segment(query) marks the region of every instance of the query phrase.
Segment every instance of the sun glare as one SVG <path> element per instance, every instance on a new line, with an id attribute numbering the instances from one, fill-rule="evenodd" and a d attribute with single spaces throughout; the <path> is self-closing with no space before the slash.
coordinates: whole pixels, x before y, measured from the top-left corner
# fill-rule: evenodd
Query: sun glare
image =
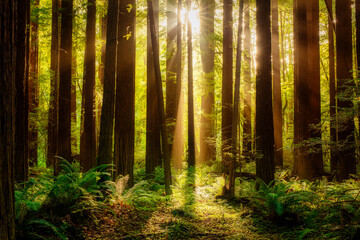
<path id="1" fill-rule="evenodd" d="M 197 10 L 191 9 L 189 13 L 189 17 L 192 25 L 192 29 L 193 33 L 196 33 L 200 31 L 200 23 L 199 12 Z M 181 20 L 183 24 L 186 24 L 186 13 L 187 13 L 186 9 L 183 8 L 181 12 Z"/>

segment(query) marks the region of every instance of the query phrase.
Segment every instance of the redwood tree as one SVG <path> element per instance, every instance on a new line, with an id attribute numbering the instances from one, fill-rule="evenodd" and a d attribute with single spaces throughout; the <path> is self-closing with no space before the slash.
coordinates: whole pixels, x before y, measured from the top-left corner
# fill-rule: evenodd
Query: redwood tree
<path id="1" fill-rule="evenodd" d="M 266 184 L 267 183 L 274 179 L 274 173 L 275 169 L 274 164 L 274 128 L 273 124 L 272 91 L 271 57 L 271 37 L 270 14 L 271 7 L 270 0 L 256 0 L 256 34 L 257 38 L 256 42 L 257 50 L 256 88 L 256 176 L 263 180 Z"/>
<path id="2" fill-rule="evenodd" d="M 154 13 L 153 9 L 152 0 L 148 0 L 147 2 L 150 26 L 150 31 L 151 41 L 153 48 L 153 56 L 155 75 L 157 96 L 159 112 L 159 117 L 161 128 L 162 151 L 164 160 L 163 163 L 165 179 L 165 191 L 167 195 L 171 195 L 171 187 L 170 189 L 171 181 L 171 172 L 170 157 L 168 141 L 164 104 L 161 75 L 160 68 L 159 54 L 159 50 L 157 44 L 158 41 L 156 37 L 155 26 Z"/>
<path id="3" fill-rule="evenodd" d="M 179 86 L 176 77 L 176 70 L 177 72 L 176 63 L 176 41 L 177 27 L 176 4 L 176 0 L 167 0 L 166 3 L 167 32 L 166 41 L 167 41 L 166 58 L 166 117 L 168 128 L 168 132 L 170 151 L 172 150 L 172 146 L 174 141 L 174 137 L 176 121 L 177 117 L 178 101 L 176 93 Z"/>
<path id="4" fill-rule="evenodd" d="M 203 91 L 201 97 L 201 111 L 200 136 L 200 149 L 199 162 L 206 163 L 215 160 L 215 144 L 213 141 L 215 137 L 214 128 L 214 104 L 215 100 L 214 93 L 214 71 L 215 47 L 213 38 L 214 32 L 215 0 L 200 0 L 200 43 L 201 57 L 203 76 Z"/>
<path id="5" fill-rule="evenodd" d="M 233 82 L 232 80 L 233 76 L 232 72 L 233 70 L 232 65 L 233 67 L 233 26 L 232 28 L 233 20 L 232 13 L 233 5 L 232 7 L 233 1 L 231 0 L 224 0 L 223 7 L 223 51 L 222 84 L 222 122 L 221 126 L 222 132 L 222 159 L 225 169 L 227 169 L 230 162 L 231 144 L 232 113 L 232 88 Z"/>
<path id="6" fill-rule="evenodd" d="M 58 114 L 59 78 L 59 0 L 52 0 L 52 22 L 51 45 L 51 59 L 50 68 L 51 72 L 50 87 L 50 100 L 49 104 L 48 127 L 48 141 L 47 164 L 48 167 L 53 166 L 55 158 L 53 157 L 57 155 L 57 144 Z"/>
<path id="7" fill-rule="evenodd" d="M 108 7 L 107 29 L 106 36 L 107 41 L 106 42 L 105 58 L 104 73 L 104 82 L 103 101 L 101 113 L 100 132 L 99 138 L 98 159 L 98 165 L 107 164 L 111 164 L 112 162 L 113 131 L 115 96 L 115 87 L 116 65 L 117 34 L 118 12 L 118 0 L 109 0 Z"/>
<path id="8" fill-rule="evenodd" d="M 339 152 L 339 156 L 337 163 L 337 168 L 338 178 L 341 180 L 346 179 L 351 173 L 355 173 L 356 165 L 354 138 L 354 121 L 353 114 L 348 113 L 353 111 L 353 105 L 350 97 L 349 90 L 353 87 L 352 65 L 353 64 L 352 57 L 352 35 L 351 12 L 351 0 L 336 0 L 336 67 L 337 89 L 338 94 L 343 95 L 338 98 L 339 125 L 338 136 L 339 141 L 345 143 L 343 148 Z"/>
<path id="9" fill-rule="evenodd" d="M 10 0 L 2 0 L 0 3 L 0 64 L 0 211 L 1 215 L 0 220 L 0 239 L 7 240 L 15 240 L 15 230 L 14 181 L 14 177 L 15 123 L 15 77 L 16 45 L 15 41 L 16 33 L 16 14 L 17 10 L 16 5 L 20 1 Z"/>
<path id="10" fill-rule="evenodd" d="M 154 172 L 156 166 L 161 166 L 161 156 L 160 133 L 160 127 L 159 122 L 158 107 L 155 77 L 154 67 L 153 60 L 153 54 L 150 33 L 150 24 L 149 19 L 150 17 L 148 12 L 147 21 L 147 85 L 147 95 L 146 130 L 146 173 L 150 174 Z M 153 0 L 154 14 L 156 36 L 158 40 L 159 37 L 159 0 Z M 157 41 L 157 47 L 159 44 Z"/>
<path id="11" fill-rule="evenodd" d="M 58 156 L 62 157 L 70 162 L 72 156 L 71 155 L 71 97 L 72 63 L 72 24 L 73 4 L 73 0 L 62 0 L 61 22 L 60 49 L 60 57 L 59 72 L 60 76 L 59 81 L 59 104 L 58 137 Z"/>
<path id="12" fill-rule="evenodd" d="M 84 140 L 81 140 L 80 153 L 80 162 L 82 167 L 85 172 L 89 170 L 96 165 L 96 153 L 95 118 L 95 98 L 94 94 L 95 88 L 95 65 L 96 57 L 95 53 L 96 23 L 96 0 L 89 0 L 87 8 L 86 40 L 85 46 L 84 69 L 83 91 L 84 99 L 84 123 L 83 132 L 81 133 L 81 137 Z"/>
<path id="13" fill-rule="evenodd" d="M 27 15 L 30 10 L 30 1 L 26 0 L 22 4 L 18 4 L 16 16 L 17 17 L 16 42 L 17 53 L 16 58 L 16 69 L 15 71 L 16 75 L 15 79 L 16 93 L 15 99 L 16 109 L 15 132 L 15 165 L 17 166 L 15 169 L 15 180 L 18 182 L 22 182 L 27 181 L 28 177 L 28 138 L 27 140 L 28 133 L 27 102 L 27 80 L 26 68 L 28 68 L 28 64 L 26 56 L 26 52 L 29 41 L 26 32 L 26 26 L 29 24 Z"/>
<path id="14" fill-rule="evenodd" d="M 274 132 L 275 154 L 274 152 L 275 163 L 278 167 L 283 165 L 282 135 L 283 118 L 282 109 L 281 89 L 280 68 L 280 64 L 279 41 L 279 34 L 278 11 L 278 0 L 272 0 L 271 5 L 272 3 L 272 62 L 273 84 L 273 98 Z"/>
<path id="15" fill-rule="evenodd" d="M 243 112 L 244 116 L 243 135 L 243 155 L 250 156 L 252 151 L 252 116 L 251 118 L 252 112 L 251 108 L 252 102 L 251 89 L 251 42 L 250 19 L 250 0 L 245 0 L 244 3 L 244 62 L 243 66 L 244 72 L 244 108 Z"/>
<path id="16" fill-rule="evenodd" d="M 192 50 L 193 52 L 192 43 L 192 28 L 191 21 L 189 15 L 189 14 L 191 7 L 191 1 L 187 0 L 187 30 L 188 64 L 188 167 L 195 167 L 195 141 L 194 118 L 194 105 L 193 82 L 193 55 Z"/>
<path id="17" fill-rule="evenodd" d="M 116 175 L 129 175 L 129 179 L 128 183 L 131 187 L 133 184 L 134 146 L 135 122 L 135 40 L 135 19 L 136 13 L 135 4 L 135 0 L 124 0 L 120 2 L 119 8 L 118 31 L 118 38 L 117 67 L 116 90 L 115 124 L 115 136 L 114 159 L 116 167 Z"/>
<path id="18" fill-rule="evenodd" d="M 37 165 L 38 157 L 37 151 L 38 149 L 38 125 L 37 114 L 39 106 L 39 78 L 38 80 L 39 72 L 38 60 L 39 48 L 39 27 L 38 20 L 39 22 L 39 17 L 37 9 L 39 6 L 39 0 L 34 0 L 32 6 L 32 20 L 30 23 L 31 36 L 30 40 L 29 71 L 30 71 L 29 80 L 29 134 L 28 138 L 29 144 L 29 162 L 31 166 Z"/>

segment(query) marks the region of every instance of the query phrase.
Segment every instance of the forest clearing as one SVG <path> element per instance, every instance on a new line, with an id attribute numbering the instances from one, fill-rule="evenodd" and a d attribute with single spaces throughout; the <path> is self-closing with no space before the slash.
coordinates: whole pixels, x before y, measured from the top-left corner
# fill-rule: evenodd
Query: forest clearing
<path id="1" fill-rule="evenodd" d="M 360 239 L 360 0 L 78 0 L 0 0 L 0 240 L 52 239 L 56 240 L 141 239 Z"/>

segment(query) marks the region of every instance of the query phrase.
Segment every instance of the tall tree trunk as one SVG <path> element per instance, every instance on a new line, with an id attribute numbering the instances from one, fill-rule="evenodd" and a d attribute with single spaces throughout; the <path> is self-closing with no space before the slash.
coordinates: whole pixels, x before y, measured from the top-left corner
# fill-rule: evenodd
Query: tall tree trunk
<path id="1" fill-rule="evenodd" d="M 281 67 L 280 63 L 279 40 L 278 7 L 278 0 L 272 0 L 272 61 L 273 83 L 273 94 L 274 128 L 274 142 L 275 154 L 274 152 L 275 164 L 277 166 L 283 166 L 283 154 L 282 145 L 283 147 L 282 134 L 283 119 L 282 108 L 281 85 L 280 69 Z"/>
<path id="2" fill-rule="evenodd" d="M 26 102 L 27 102 L 26 97 L 26 86 L 27 80 L 26 69 L 28 66 L 28 62 L 26 62 L 26 50 L 29 43 L 26 33 L 26 27 L 29 22 L 27 22 L 28 18 L 23 16 L 26 16 L 29 11 L 31 1 L 27 0 L 17 6 L 17 11 L 16 15 L 17 19 L 16 40 L 16 63 L 15 78 L 16 94 L 15 98 L 16 110 L 15 131 L 15 180 L 18 182 L 25 182 L 28 178 L 28 147 L 27 149 L 28 141 L 27 137 L 28 131 L 28 126 Z"/>
<path id="3" fill-rule="evenodd" d="M 315 144 L 316 149 L 310 148 L 308 141 L 312 139 L 316 139 L 321 140 L 321 130 L 317 129 L 312 129 L 311 125 L 315 125 L 319 124 L 321 119 L 320 104 L 320 66 L 319 43 L 319 1 L 306 2 L 300 0 L 297 4 L 297 16 L 296 20 L 298 33 L 296 40 L 298 58 L 295 66 L 297 75 L 295 87 L 295 98 L 297 109 L 294 109 L 298 116 L 294 118 L 297 119 L 297 123 L 294 127 L 299 142 L 298 153 L 296 157 L 297 174 L 302 178 L 311 180 L 319 176 L 323 173 L 323 166 L 321 145 Z"/>
<path id="4" fill-rule="evenodd" d="M 39 17 L 37 10 L 36 10 L 39 6 L 39 0 L 34 0 L 32 7 L 33 20 L 30 24 L 31 31 L 30 48 L 30 61 L 29 92 L 29 141 L 29 162 L 31 166 L 37 166 L 38 156 L 37 152 L 38 146 L 38 123 L 37 114 L 39 106 L 39 90 L 38 69 L 39 71 L 38 63 L 39 41 L 39 27 L 38 23 Z"/>
<path id="5" fill-rule="evenodd" d="M 228 172 L 228 170 L 231 158 L 231 137 L 232 115 L 232 100 L 233 70 L 232 66 L 233 66 L 233 26 L 232 28 L 233 20 L 232 13 L 233 5 L 232 7 L 233 1 L 231 0 L 224 0 L 223 7 L 223 56 L 222 79 L 222 140 L 222 159 L 225 172 Z"/>
<path id="6" fill-rule="evenodd" d="M 319 32 L 320 34 L 319 25 L 319 0 L 314 0 L 309 2 L 308 3 L 308 12 L 309 42 L 308 58 L 309 70 L 309 74 L 308 81 L 310 92 L 310 104 L 311 108 L 310 115 L 309 124 L 308 128 L 310 132 L 310 138 L 315 139 L 321 141 L 321 106 L 320 83 L 320 43 Z M 322 144 L 315 144 L 314 148 L 310 150 L 310 157 L 306 159 L 309 161 L 308 166 L 308 172 L 312 173 L 309 177 L 312 179 L 316 177 L 320 177 L 324 171 L 322 152 Z M 315 126 L 317 127 L 311 127 L 311 125 Z"/>
<path id="7" fill-rule="evenodd" d="M 215 137 L 214 128 L 214 104 L 215 100 L 214 93 L 214 71 L 215 47 L 213 38 L 214 32 L 215 0 L 200 0 L 200 44 L 203 78 L 203 91 L 201 97 L 201 108 L 200 139 L 200 150 L 199 163 L 209 163 L 215 160 L 216 156 L 215 157 L 216 146 L 214 142 Z"/>
<path id="8" fill-rule="evenodd" d="M 16 76 L 15 72 L 16 56 L 16 44 L 15 40 L 16 34 L 15 30 L 16 26 L 16 22 L 17 4 L 23 4 L 23 2 L 11 0 L 2 0 L 0 3 L 0 64 L 0 215 L 0 239 L 7 240 L 15 240 L 15 226 L 14 185 L 15 129 L 15 88 Z"/>
<path id="9" fill-rule="evenodd" d="M 104 73 L 105 67 L 104 69 L 105 61 L 106 42 L 107 22 L 107 12 L 104 16 L 104 13 L 100 13 L 99 20 L 100 29 L 101 33 L 101 39 L 102 43 L 100 60 L 98 72 L 98 76 L 102 90 L 103 90 L 104 84 Z M 97 101 L 96 99 L 97 104 L 96 109 L 97 107 L 96 116 L 96 125 L 95 123 L 96 129 L 95 127 L 96 133 L 96 152 L 98 152 L 98 147 L 100 131 L 101 114 L 102 102 L 101 96 L 97 95 Z"/>
<path id="10" fill-rule="evenodd" d="M 116 94 L 115 123 L 115 140 L 114 159 L 116 167 L 116 176 L 121 175 L 129 175 L 129 186 L 133 185 L 134 148 L 135 120 L 135 19 L 136 13 L 135 4 L 135 0 L 125 0 L 120 2 L 119 8 L 118 31 L 118 44 Z"/>
<path id="11" fill-rule="evenodd" d="M 78 153 L 78 135 L 76 134 L 78 126 L 77 125 L 77 103 L 76 99 L 77 93 L 77 86 L 78 82 L 77 75 L 77 59 L 74 51 L 74 53 L 72 56 L 72 68 L 71 72 L 72 77 L 71 84 L 71 141 L 72 155 L 76 156 Z M 81 92 L 82 96 L 82 103 L 83 101 L 83 91 Z M 81 122 L 81 127 L 83 126 L 83 122 Z M 81 108 L 81 112 L 85 111 Z M 80 117 L 80 121 L 82 121 L 81 116 Z"/>
<path id="12" fill-rule="evenodd" d="M 171 174 L 170 157 L 168 141 L 164 104 L 161 75 L 160 69 L 159 54 L 159 50 L 157 44 L 158 41 L 156 37 L 155 26 L 154 13 L 153 9 L 152 0 L 147 0 L 148 9 L 148 13 L 150 17 L 149 21 L 150 23 L 151 42 L 153 47 L 153 56 L 155 75 L 157 96 L 159 112 L 159 117 L 161 128 L 161 132 L 162 148 L 164 161 L 163 161 L 165 180 L 165 191 L 167 195 L 171 195 L 171 187 L 170 189 L 171 181 Z"/>
<path id="13" fill-rule="evenodd" d="M 309 93 L 311 89 L 309 85 L 308 77 L 310 76 L 309 66 L 308 62 L 309 50 L 308 24 L 307 17 L 308 17 L 307 4 L 305 1 L 297 1 L 297 22 L 298 36 L 296 44 L 298 52 L 296 69 L 297 77 L 295 87 L 295 95 L 294 93 L 297 108 L 293 111 L 298 114 L 293 118 L 297 120 L 297 125 L 294 126 L 294 130 L 297 135 L 299 145 L 296 156 L 297 166 L 297 172 L 301 178 L 308 178 L 313 174 L 308 171 L 309 164 L 307 153 L 308 155 L 309 150 L 302 141 L 308 140 L 310 136 L 309 129 L 311 105 Z"/>
<path id="14" fill-rule="evenodd" d="M 244 111 L 243 140 L 243 155 L 248 156 L 246 157 L 251 157 L 252 149 L 252 116 L 251 118 L 252 112 L 251 107 L 252 103 L 251 90 L 251 42 L 250 19 L 250 0 L 245 0 L 244 5 L 244 107 Z"/>
<path id="15" fill-rule="evenodd" d="M 237 132 L 239 120 L 240 89 L 241 67 L 242 43 L 242 39 L 243 11 L 244 0 L 239 0 L 239 16 L 238 25 L 237 40 L 236 63 L 234 94 L 233 112 L 232 121 L 232 134 L 231 143 L 232 157 L 229 169 L 229 182 L 225 185 L 226 189 L 225 193 L 229 197 L 234 197 L 235 189 L 235 172 L 237 165 L 242 164 L 237 162 L 237 152 L 238 154 L 237 146 L 237 142 L 238 132 Z"/>
<path id="16" fill-rule="evenodd" d="M 338 158 L 334 144 L 337 145 L 337 132 L 336 109 L 336 90 L 335 67 L 335 55 L 334 36 L 335 28 L 334 30 L 333 13 L 332 0 L 325 0 L 328 8 L 328 23 L 329 59 L 329 76 L 330 84 L 329 82 L 330 94 L 330 138 L 331 142 L 330 149 L 330 168 L 331 172 L 335 172 L 337 167 L 337 158 Z"/>
<path id="17" fill-rule="evenodd" d="M 176 119 L 174 136 L 173 147 L 171 153 L 171 157 L 173 161 L 173 166 L 177 169 L 182 169 L 182 160 L 184 153 L 184 139 L 183 135 L 184 127 L 184 103 L 182 87 L 182 38 L 182 27 L 181 18 L 182 0 L 178 0 L 177 13 L 177 25 L 176 30 L 177 28 L 176 41 L 177 49 L 175 57 L 176 59 L 176 107 Z"/>
<path id="18" fill-rule="evenodd" d="M 154 173 L 156 166 L 161 166 L 161 155 L 160 134 L 160 130 L 158 110 L 158 106 L 156 90 L 156 86 L 154 66 L 153 55 L 150 32 L 150 24 L 149 19 L 150 17 L 148 12 L 147 21 L 147 105 L 146 128 L 146 173 L 150 174 Z M 153 0 L 154 14 L 156 36 L 157 40 L 159 37 L 159 0 Z M 157 41 L 157 48 L 159 48 L 159 44 Z"/>
<path id="19" fill-rule="evenodd" d="M 270 0 L 256 0 L 256 7 L 257 11 L 256 16 L 256 31 L 257 39 L 256 43 L 257 49 L 257 62 L 256 85 L 256 175 L 266 183 L 268 183 L 274 179 L 274 134 L 272 100 L 272 89 L 271 66 L 271 37 L 270 14 L 271 7 Z"/>
<path id="20" fill-rule="evenodd" d="M 294 127 L 293 152 L 293 173 L 297 174 L 298 173 L 299 155 L 298 145 L 300 141 L 299 136 L 299 104 L 298 99 L 299 99 L 298 95 L 299 81 L 299 55 L 300 51 L 299 38 L 299 23 L 298 25 L 299 19 L 298 21 L 299 15 L 299 9 L 298 4 L 300 0 L 294 0 L 293 5 L 293 10 L 294 20 L 293 24 L 294 32 L 294 118 L 293 123 Z"/>
<path id="21" fill-rule="evenodd" d="M 356 58 L 357 64 L 356 75 L 357 79 L 360 79 L 360 0 L 355 0 L 355 7 L 356 27 Z M 358 123 L 357 136 L 357 144 L 358 152 L 360 149 L 360 126 Z M 360 119 L 360 104 L 358 100 L 357 107 L 357 118 Z M 358 80 L 357 83 L 357 90 L 356 94 L 359 98 L 360 94 L 360 83 Z"/>
<path id="22" fill-rule="evenodd" d="M 84 78 L 83 82 L 84 108 L 84 125 L 83 132 L 81 133 L 81 137 L 84 140 L 81 140 L 80 153 L 80 162 L 82 167 L 85 172 L 89 170 L 96 165 L 96 147 L 95 124 L 95 98 L 94 94 L 95 88 L 95 65 L 96 57 L 95 52 L 96 30 L 96 0 L 88 0 L 87 13 L 86 36 L 85 54 L 84 61 Z"/>
<path id="23" fill-rule="evenodd" d="M 192 43 L 192 28 L 191 21 L 189 15 L 189 13 L 191 9 L 191 1 L 187 0 L 187 30 L 188 64 L 188 167 L 195 167 L 195 142 L 194 119 L 194 111 L 193 76 L 193 57 L 192 50 L 193 52 Z"/>
<path id="24" fill-rule="evenodd" d="M 59 87 L 59 103 L 58 138 L 58 156 L 70 161 L 72 156 L 71 155 L 71 102 L 72 68 L 72 24 L 73 4 L 73 0 L 62 0 L 61 22 L 60 47 L 60 57 L 59 72 L 60 76 Z M 55 173 L 59 170 L 55 167 Z"/>
<path id="25" fill-rule="evenodd" d="M 112 142 L 113 136 L 114 110 L 115 100 L 115 87 L 116 65 L 117 37 L 118 9 L 118 5 L 119 1 L 115 0 L 109 0 L 108 7 L 107 29 L 106 36 L 107 41 L 106 42 L 105 58 L 104 73 L 104 82 L 103 101 L 101 113 L 100 132 L 99 138 L 98 159 L 98 165 L 107 164 L 111 164 L 113 159 L 112 151 L 113 141 Z"/>
<path id="26" fill-rule="evenodd" d="M 348 178 L 349 174 L 355 173 L 356 167 L 354 135 L 354 121 L 353 114 L 348 115 L 353 111 L 353 106 L 349 90 L 353 87 L 352 64 L 352 35 L 351 12 L 351 0 L 336 0 L 336 25 L 339 27 L 336 27 L 336 65 L 337 91 L 339 95 L 343 94 L 345 97 L 339 97 L 338 102 L 339 126 L 343 126 L 338 129 L 338 138 L 340 142 L 345 143 L 344 148 L 340 149 L 339 154 L 340 157 L 337 162 L 338 179 L 341 180 Z M 345 94 L 347 90 L 348 94 Z"/>
<path id="27" fill-rule="evenodd" d="M 176 79 L 176 42 L 176 34 L 177 30 L 176 25 L 177 25 L 176 6 L 176 0 L 167 0 L 166 5 L 167 27 L 167 34 L 166 67 L 166 119 L 168 128 L 168 132 L 170 151 L 171 153 L 174 140 L 175 127 L 177 118 L 178 100 L 176 94 L 178 85 Z"/>
<path id="28" fill-rule="evenodd" d="M 58 92 L 59 84 L 59 19 L 59 0 L 52 0 L 52 24 L 51 47 L 51 59 L 50 68 L 51 72 L 50 87 L 50 100 L 49 105 L 48 128 L 48 144 L 47 163 L 47 167 L 53 166 L 55 160 L 54 158 L 57 154 L 57 146 L 58 112 L 58 102 L 59 90 Z"/>

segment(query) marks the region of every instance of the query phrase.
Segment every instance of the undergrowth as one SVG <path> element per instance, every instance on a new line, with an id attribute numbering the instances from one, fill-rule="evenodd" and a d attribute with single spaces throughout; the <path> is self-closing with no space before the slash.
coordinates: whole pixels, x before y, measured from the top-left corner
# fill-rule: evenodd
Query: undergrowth
<path id="1" fill-rule="evenodd" d="M 167 223 L 162 226 L 167 232 L 159 232 L 171 239 L 191 238 L 196 235 L 215 239 L 219 236 L 223 237 L 228 234 L 222 227 L 226 226 L 230 229 L 241 227 L 241 222 L 248 222 L 246 215 L 252 219 L 251 228 L 258 236 L 272 234 L 281 239 L 350 239 L 360 231 L 360 181 L 353 179 L 338 183 L 328 182 L 326 178 L 312 182 L 295 179 L 288 170 L 277 171 L 276 180 L 267 185 L 260 180 L 250 180 L 243 178 L 237 178 L 236 198 L 229 202 L 217 198 L 224 184 L 224 179 L 215 167 L 204 166 L 194 169 L 174 170 L 173 175 L 172 196 L 165 196 L 163 170 L 157 167 L 153 175 L 146 175 L 144 168 L 136 168 L 134 187 L 126 188 L 128 177 L 121 176 L 115 181 L 102 181 L 102 179 L 109 179 L 108 166 L 103 165 L 82 174 L 79 165 L 62 161 L 60 174 L 56 178 L 46 171 L 42 174 L 37 173 L 36 177 L 17 187 L 15 194 L 16 204 L 17 239 L 95 239 L 90 237 L 93 232 L 87 227 L 99 229 L 100 234 L 105 223 L 115 236 L 123 236 L 141 234 L 149 218 L 159 209 L 168 208 L 168 220 L 162 220 Z M 247 236 L 238 229 L 237 235 Z M 205 223 L 212 228 L 198 223 Z M 103 238 L 99 235 L 96 239 Z"/>
<path id="2" fill-rule="evenodd" d="M 244 182 L 241 183 L 239 192 L 240 198 L 244 198 L 250 200 L 250 204 L 255 210 L 254 215 L 259 227 L 259 231 L 274 231 L 280 233 L 284 238 L 297 239 L 350 239 L 359 231 L 360 213 L 360 182 L 357 180 L 348 180 L 342 183 L 336 183 L 328 182 L 326 178 L 312 182 L 303 180 L 291 179 L 287 181 L 283 179 L 278 179 L 271 182 L 267 185 L 260 180 Z M 254 191 L 256 185 L 259 185 L 259 191 Z"/>

